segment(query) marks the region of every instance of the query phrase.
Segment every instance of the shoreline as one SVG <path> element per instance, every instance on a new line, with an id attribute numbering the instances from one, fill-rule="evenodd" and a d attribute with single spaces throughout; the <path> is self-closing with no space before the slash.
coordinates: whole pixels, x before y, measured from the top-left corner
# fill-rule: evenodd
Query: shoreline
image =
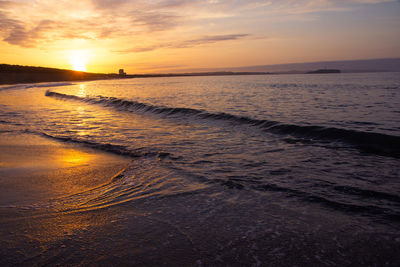
<path id="1" fill-rule="evenodd" d="M 5 73 L 9 77 L 0 77 L 0 86 L 5 85 L 10 85 L 32 83 L 57 82 L 79 82 L 99 80 L 124 79 L 139 78 L 180 77 L 188 77 L 211 76 L 231 76 L 264 75 L 281 75 L 286 73 L 275 73 L 253 72 L 233 72 L 191 73 L 183 73 L 151 74 L 130 74 L 122 76 L 115 74 L 101 74 L 81 73 L 70 75 L 64 75 L 53 76 L 46 74 L 41 73 L 37 74 L 12 72 L 13 73 Z M 288 73 L 291 74 L 299 74 L 297 73 Z"/>
<path id="2" fill-rule="evenodd" d="M 310 71 L 299 71 L 277 72 L 245 71 L 222 71 L 171 73 L 138 74 L 125 74 L 123 75 L 112 73 L 107 74 L 103 73 L 93 73 L 62 69 L 40 67 L 24 66 L 16 65 L 0 64 L 0 85 L 9 85 L 29 83 L 56 82 L 87 81 L 117 79 L 142 78 L 175 77 L 186 77 L 209 76 L 236 76 L 259 75 L 273 75 L 296 74 L 306 74 Z"/>
<path id="3" fill-rule="evenodd" d="M 97 151 L 72 144 L 60 142 L 43 137 L 27 134 L 12 135 L 7 133 L 1 133 L 0 148 L 0 178 L 0 185 L 0 206 L 21 206 L 50 201 L 52 199 L 81 192 L 109 182 L 114 175 L 126 167 L 130 161 L 130 159 L 108 153 Z"/>
<path id="4" fill-rule="evenodd" d="M 80 79 L 45 79 L 35 78 L 34 81 L 26 81 L 25 79 L 17 80 L 13 80 L 5 82 L 4 83 L 4 79 L 0 81 L 0 86 L 14 85 L 23 84 L 32 84 L 52 82 L 80 82 L 102 80 L 124 79 L 143 78 L 162 78 L 185 77 L 196 77 L 219 76 L 246 76 L 277 75 L 315 75 L 338 75 L 360 73 L 365 73 L 363 74 L 372 73 L 382 73 L 378 71 L 372 71 L 370 72 L 352 72 L 330 73 L 317 73 L 301 72 L 263 73 L 254 73 L 250 72 L 238 73 L 234 72 L 218 73 L 197 73 L 157 74 L 129 74 L 122 77 L 115 74 L 111 74 L 110 73 L 111 77 L 90 78 Z M 386 73 L 392 73 L 390 72 L 385 72 Z"/>

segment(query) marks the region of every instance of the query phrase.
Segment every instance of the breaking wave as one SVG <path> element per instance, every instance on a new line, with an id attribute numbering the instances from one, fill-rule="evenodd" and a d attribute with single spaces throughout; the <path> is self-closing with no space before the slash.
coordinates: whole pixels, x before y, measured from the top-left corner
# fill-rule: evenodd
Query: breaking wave
<path id="1" fill-rule="evenodd" d="M 159 162 L 152 159 L 143 158 L 131 162 L 129 166 L 112 177 L 108 182 L 97 187 L 74 194 L 50 200 L 49 202 L 37 203 L 25 208 L 40 209 L 46 208 L 58 212 L 66 213 L 83 212 L 101 209 L 124 204 L 142 199 L 155 198 L 162 198 L 185 194 L 193 194 L 208 187 L 206 185 L 191 181 L 173 171 L 162 166 Z"/>
<path id="2" fill-rule="evenodd" d="M 100 104 L 106 106 L 115 108 L 122 111 L 145 112 L 164 115 L 170 117 L 183 116 L 187 117 L 190 116 L 196 119 L 211 120 L 220 120 L 227 121 L 232 123 L 257 127 L 267 132 L 283 135 L 288 135 L 307 140 L 316 141 L 341 142 L 369 153 L 400 158 L 400 136 L 389 135 L 380 133 L 368 132 L 314 125 L 307 126 L 292 124 L 288 124 L 270 120 L 260 120 L 247 117 L 234 115 L 226 113 L 210 113 L 206 111 L 189 108 L 169 107 L 157 106 L 139 102 L 112 97 L 96 96 L 98 97 L 82 97 L 64 94 L 51 91 L 47 91 L 46 96 L 78 101 L 94 104 Z"/>
<path id="3" fill-rule="evenodd" d="M 64 142 L 71 143 L 75 143 L 80 145 L 86 147 L 118 155 L 125 156 L 133 158 L 146 157 L 154 157 L 163 158 L 168 157 L 171 153 L 159 151 L 155 151 L 149 148 L 138 148 L 134 149 L 121 145 L 106 143 L 100 143 L 86 140 L 82 139 L 78 139 L 70 137 L 58 136 L 42 132 L 38 132 L 27 130 L 21 132 L 28 133 L 43 136 L 52 139 Z"/>

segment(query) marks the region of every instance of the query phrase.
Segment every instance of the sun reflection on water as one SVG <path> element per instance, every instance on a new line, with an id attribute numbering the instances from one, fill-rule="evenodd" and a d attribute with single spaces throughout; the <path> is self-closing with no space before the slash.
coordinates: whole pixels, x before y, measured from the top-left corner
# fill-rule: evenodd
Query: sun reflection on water
<path id="1" fill-rule="evenodd" d="M 78 106 L 77 109 L 78 115 L 78 119 L 79 117 L 80 121 L 77 125 L 76 123 L 77 128 L 74 130 L 76 130 L 78 135 L 83 136 L 88 135 L 89 133 L 89 131 L 87 130 L 90 124 L 88 121 L 85 107 L 81 106 Z"/>
<path id="2" fill-rule="evenodd" d="M 88 163 L 93 157 L 93 155 L 80 151 L 72 149 L 67 149 L 60 154 L 58 158 L 58 162 L 62 165 L 73 166 L 80 165 L 84 165 Z"/>
<path id="3" fill-rule="evenodd" d="M 86 85 L 84 84 L 80 84 L 79 87 L 79 89 L 77 93 L 77 96 L 81 97 L 85 97 L 86 95 Z"/>

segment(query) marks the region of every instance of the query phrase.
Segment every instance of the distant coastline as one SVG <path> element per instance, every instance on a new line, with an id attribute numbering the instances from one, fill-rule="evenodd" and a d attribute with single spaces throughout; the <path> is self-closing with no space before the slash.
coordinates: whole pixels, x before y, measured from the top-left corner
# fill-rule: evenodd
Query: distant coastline
<path id="1" fill-rule="evenodd" d="M 48 82 L 69 81 L 85 81 L 105 79 L 115 79 L 138 78 L 167 77 L 198 76 L 206 76 L 251 75 L 261 75 L 274 74 L 267 72 L 226 72 L 222 71 L 216 72 L 182 73 L 151 74 L 132 74 L 122 75 L 111 73 L 112 74 L 97 73 L 93 73 L 77 71 L 62 69 L 39 67 L 15 65 L 0 64 L 0 84 L 3 85 L 7 84 L 30 83 Z"/>
<path id="2" fill-rule="evenodd" d="M 52 82 L 71 81 L 83 81 L 107 79 L 142 78 L 165 77 L 211 76 L 251 75 L 267 75 L 290 74 L 319 74 L 338 73 L 361 72 L 377 72 L 400 71 L 400 58 L 384 59 L 367 60 L 305 63 L 301 63 L 274 65 L 234 68 L 204 70 L 190 70 L 183 72 L 170 73 L 136 74 L 98 73 L 83 72 L 64 69 L 4 64 L 0 64 L 0 85 L 10 84 L 27 83 Z"/>
<path id="3" fill-rule="evenodd" d="M 319 70 L 311 71 L 310 71 L 305 74 L 326 74 L 337 73 L 341 73 L 341 70 L 335 69 L 317 69 Z"/>
<path id="4" fill-rule="evenodd" d="M 0 84 L 34 83 L 45 82 L 72 81 L 82 81 L 104 79 L 109 79 L 118 78 L 118 74 L 110 74 L 92 73 L 69 70 L 61 69 L 40 67 L 26 66 L 14 65 L 0 64 Z"/>

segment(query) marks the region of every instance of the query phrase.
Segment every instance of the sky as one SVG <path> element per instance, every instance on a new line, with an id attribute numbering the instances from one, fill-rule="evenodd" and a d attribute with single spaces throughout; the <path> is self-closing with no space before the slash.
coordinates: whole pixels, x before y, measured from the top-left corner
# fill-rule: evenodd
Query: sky
<path id="1" fill-rule="evenodd" d="M 12 0 L 0 2 L 0 63 L 52 67 L 106 73 L 116 73 L 121 67 L 128 73 L 155 73 L 180 72 L 190 69 L 218 68 L 336 60 L 345 60 L 400 57 L 400 0 L 276 0 L 272 1 L 216 0 L 78 0 Z"/>

